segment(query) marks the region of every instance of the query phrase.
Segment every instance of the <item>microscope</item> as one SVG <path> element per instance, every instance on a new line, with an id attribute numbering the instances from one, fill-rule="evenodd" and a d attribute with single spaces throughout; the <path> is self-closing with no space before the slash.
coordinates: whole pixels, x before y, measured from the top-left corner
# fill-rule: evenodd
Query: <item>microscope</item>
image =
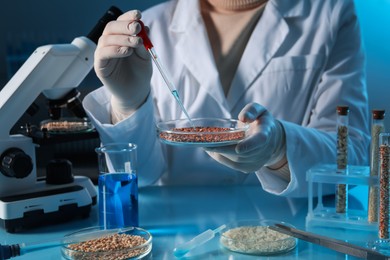
<path id="1" fill-rule="evenodd" d="M 0 136 L 0 220 L 1 224 L 7 231 L 12 233 L 22 229 L 70 220 L 76 216 L 88 217 L 92 206 L 96 203 L 97 198 L 96 189 L 91 180 L 84 176 L 72 176 L 53 181 L 46 178 L 38 178 L 37 174 L 36 159 L 37 138 L 30 135 L 18 134 L 10 134 L 12 128 L 20 117 L 28 110 L 38 96 L 42 94 L 48 99 L 50 116 L 55 119 L 59 118 L 60 109 L 65 106 L 71 108 L 77 117 L 86 117 L 79 99 L 80 94 L 76 88 L 93 68 L 94 53 L 98 39 L 102 33 L 106 24 L 115 19 L 123 13 L 113 5 L 106 12 L 88 35 L 75 38 L 70 44 L 57 44 L 38 47 L 9 81 L 0 92 L 0 117 L 1 121 Z M 65 168 L 61 166 L 56 174 L 61 175 Z M 55 167 L 53 171 L 57 171 Z"/>

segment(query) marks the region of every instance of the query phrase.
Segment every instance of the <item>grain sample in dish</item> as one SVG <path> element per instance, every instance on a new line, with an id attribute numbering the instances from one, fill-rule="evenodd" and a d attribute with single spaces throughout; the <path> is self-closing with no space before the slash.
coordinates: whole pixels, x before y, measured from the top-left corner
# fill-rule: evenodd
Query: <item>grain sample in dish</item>
<path id="1" fill-rule="evenodd" d="M 158 136 L 162 142 L 173 145 L 183 145 L 206 146 L 225 145 L 234 144 L 245 138 L 246 132 L 249 127 L 248 125 L 237 120 L 229 119 L 199 118 L 192 120 L 193 124 L 192 126 L 187 120 L 177 120 L 157 123 Z"/>
<path id="2" fill-rule="evenodd" d="M 62 255 L 65 259 L 74 260 L 88 260 L 86 259 L 106 260 L 141 259 L 150 254 L 152 247 L 152 237 L 148 231 L 135 227 L 124 232 L 101 236 L 83 241 L 66 245 L 61 248 Z M 87 228 L 65 236 L 65 242 L 67 237 L 71 238 L 76 237 L 90 236 L 91 234 L 102 231 L 97 228 Z"/>
<path id="3" fill-rule="evenodd" d="M 194 126 L 196 127 L 191 127 L 175 128 L 171 129 L 171 132 L 160 133 L 160 138 L 173 142 L 197 142 L 204 143 L 221 142 L 225 142 L 239 140 L 243 139 L 245 136 L 245 131 L 231 132 L 231 128 L 215 127 L 208 127 Z"/>
<path id="4" fill-rule="evenodd" d="M 290 251 L 296 247 L 296 239 L 288 235 L 269 229 L 268 226 L 252 225 L 246 226 L 240 226 L 229 229 L 227 231 L 223 232 L 220 239 L 220 243 L 227 249 L 232 251 L 246 254 L 261 255 L 271 255 L 284 253 Z"/>
<path id="5" fill-rule="evenodd" d="M 140 249 L 125 251 L 128 249 L 140 246 L 147 242 L 143 237 L 139 236 L 123 234 L 115 234 L 110 236 L 104 237 L 83 242 L 69 245 L 68 248 L 79 252 L 79 256 L 83 256 L 82 252 L 107 253 L 111 255 L 104 254 L 104 258 L 100 259 L 114 259 L 112 260 L 121 259 L 128 259 L 142 254 L 146 250 L 141 248 Z M 83 257 L 79 258 L 73 258 L 76 259 L 86 259 Z M 95 256 L 94 259 L 98 259 L 100 258 Z M 77 255 L 75 253 L 74 257 Z"/>

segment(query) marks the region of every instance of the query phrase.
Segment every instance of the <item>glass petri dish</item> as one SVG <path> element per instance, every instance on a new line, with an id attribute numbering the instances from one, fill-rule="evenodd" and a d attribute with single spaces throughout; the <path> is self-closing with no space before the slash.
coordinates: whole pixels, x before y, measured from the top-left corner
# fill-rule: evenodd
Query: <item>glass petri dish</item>
<path id="1" fill-rule="evenodd" d="M 273 255 L 286 253 L 294 249 L 297 244 L 297 239 L 291 236 L 270 229 L 269 227 L 278 223 L 293 227 L 292 225 L 282 222 L 274 220 L 242 220 L 228 224 L 220 236 L 220 244 L 225 248 L 231 251 L 245 254 L 256 255 Z"/>
<path id="2" fill-rule="evenodd" d="M 45 120 L 40 123 L 40 130 L 42 131 L 44 130 L 51 134 L 63 134 L 82 133 L 89 132 L 93 130 L 94 130 L 94 128 L 90 121 L 88 119 L 74 118 L 60 118 L 62 119 L 54 120 Z"/>
<path id="3" fill-rule="evenodd" d="M 61 247 L 61 253 L 64 258 L 70 260 L 92 259 L 101 260 L 107 260 L 142 259 L 148 256 L 152 249 L 152 235 L 147 230 L 136 227 L 126 227 L 124 232 L 107 235 L 103 235 L 99 237 L 94 236 L 92 239 L 77 243 L 65 245 Z M 92 227 L 90 228 L 82 229 L 78 231 L 65 235 L 64 240 L 71 237 L 84 237 L 102 230 L 100 227 Z M 110 231 L 110 229 L 106 229 L 105 231 Z"/>
<path id="4" fill-rule="evenodd" d="M 197 146 L 206 147 L 221 146 L 235 144 L 245 138 L 247 130 L 249 129 L 249 125 L 237 120 L 231 119 L 205 118 L 195 118 L 190 120 L 192 121 L 194 126 L 192 126 L 188 119 L 183 119 L 161 122 L 157 123 L 157 133 L 158 137 L 162 142 L 170 145 L 185 146 Z"/>

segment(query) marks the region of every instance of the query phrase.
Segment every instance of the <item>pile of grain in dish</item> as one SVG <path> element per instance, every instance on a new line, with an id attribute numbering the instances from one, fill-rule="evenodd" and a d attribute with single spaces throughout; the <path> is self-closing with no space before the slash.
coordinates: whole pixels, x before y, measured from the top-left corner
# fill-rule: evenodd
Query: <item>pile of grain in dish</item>
<path id="1" fill-rule="evenodd" d="M 91 126 L 86 122 L 68 121 L 51 121 L 45 123 L 41 125 L 41 130 L 45 129 L 50 132 L 76 132 L 89 130 Z"/>
<path id="2" fill-rule="evenodd" d="M 69 250 L 70 249 L 75 251 L 70 252 L 72 259 L 96 259 L 113 260 L 126 259 L 140 255 L 145 252 L 149 248 L 143 247 L 136 249 L 130 249 L 142 245 L 147 242 L 145 238 L 137 235 L 119 234 L 112 235 L 75 244 L 71 244 L 67 246 Z M 90 252 L 97 253 L 92 255 L 87 253 L 92 253 Z"/>
<path id="3" fill-rule="evenodd" d="M 285 252 L 295 248 L 296 244 L 296 239 L 290 236 L 270 229 L 266 226 L 243 226 L 241 227 L 233 228 L 228 230 L 223 233 L 220 239 L 221 244 L 228 249 L 237 252 L 245 253 L 250 254 L 269 255 L 274 254 Z"/>
<path id="4" fill-rule="evenodd" d="M 172 128 L 170 131 L 160 133 L 160 138 L 171 142 L 197 142 L 201 143 L 202 142 L 206 143 L 215 142 L 222 142 L 238 140 L 245 138 L 245 131 L 232 131 L 232 129 L 224 127 L 203 127 L 197 126 L 195 127 Z"/>

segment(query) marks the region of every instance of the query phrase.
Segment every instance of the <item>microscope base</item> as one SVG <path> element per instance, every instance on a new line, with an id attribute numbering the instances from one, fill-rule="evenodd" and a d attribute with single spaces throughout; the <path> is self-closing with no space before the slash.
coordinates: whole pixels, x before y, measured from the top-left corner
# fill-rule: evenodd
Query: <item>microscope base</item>
<path id="1" fill-rule="evenodd" d="M 77 217 L 85 218 L 89 217 L 92 205 L 96 203 L 96 197 L 92 197 L 86 188 L 80 185 L 74 184 L 68 186 L 62 186 L 58 188 L 52 188 L 45 190 L 40 190 L 24 194 L 20 194 L 12 196 L 0 197 L 0 224 L 7 232 L 14 233 L 20 230 L 30 229 L 35 227 L 61 223 L 74 219 Z"/>
<path id="2" fill-rule="evenodd" d="M 62 207 L 56 212 L 44 213 L 43 211 L 39 212 L 34 212 L 31 214 L 26 214 L 23 218 L 17 219 L 5 219 L 7 220 L 0 219 L 0 226 L 5 229 L 9 233 L 17 233 L 18 231 L 50 225 L 53 225 L 66 222 L 75 219 L 79 216 L 81 218 L 88 218 L 91 209 L 91 205 L 78 208 L 75 204 Z"/>

